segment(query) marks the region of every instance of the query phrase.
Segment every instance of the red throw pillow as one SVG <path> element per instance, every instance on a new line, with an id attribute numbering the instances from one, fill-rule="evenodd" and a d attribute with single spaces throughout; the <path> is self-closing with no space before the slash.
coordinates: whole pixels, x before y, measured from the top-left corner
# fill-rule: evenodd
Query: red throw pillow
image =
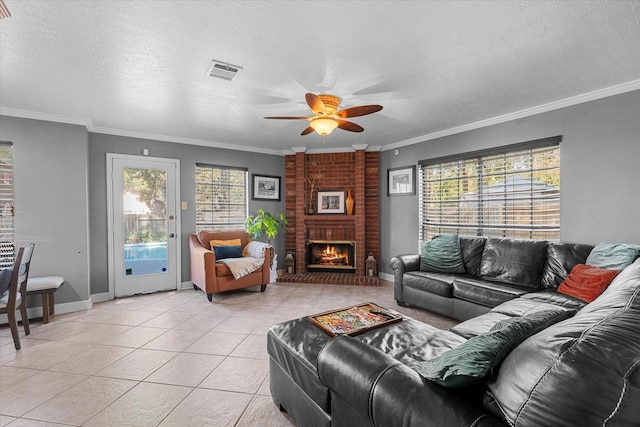
<path id="1" fill-rule="evenodd" d="M 587 302 L 591 302 L 597 298 L 609 285 L 612 281 L 621 271 L 600 268 L 578 263 L 572 270 L 568 277 L 564 280 L 558 288 L 558 292 L 566 294 L 580 299 Z"/>

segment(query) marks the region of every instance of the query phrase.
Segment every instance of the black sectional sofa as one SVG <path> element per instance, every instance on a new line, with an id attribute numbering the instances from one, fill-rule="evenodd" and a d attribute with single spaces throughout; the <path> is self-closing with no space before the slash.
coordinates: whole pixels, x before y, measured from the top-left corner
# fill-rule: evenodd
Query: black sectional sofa
<path id="1" fill-rule="evenodd" d="M 289 412 L 299 426 L 522 426 L 640 426 L 640 260 L 625 268 L 599 297 L 589 303 L 555 290 L 573 268 L 571 264 L 583 262 L 590 251 L 580 245 L 558 245 L 544 243 L 546 259 L 537 261 L 541 268 L 540 287 L 521 292 L 508 276 L 486 280 L 471 272 L 483 270 L 479 259 L 470 270 L 452 277 L 434 276 L 439 282 L 451 283 L 451 293 L 442 295 L 404 283 L 396 297 L 399 302 L 416 304 L 414 296 L 429 292 L 417 303 L 431 307 L 440 300 L 460 317 L 469 317 L 469 309 L 482 313 L 444 331 L 405 316 L 400 322 L 353 336 L 330 337 L 304 317 L 273 326 L 268 333 L 271 393 L 275 403 Z M 465 386 L 451 386 L 425 377 L 424 368 L 429 363 L 502 330 L 500 326 L 550 314 L 557 317 L 554 321 L 532 330 L 486 373 Z M 455 290 L 457 278 L 483 282 L 473 296 Z M 394 258 L 395 268 L 404 268 L 405 280 L 412 270 L 405 267 L 416 262 L 405 257 Z M 516 296 L 503 297 L 504 303 L 494 300 L 502 289 L 515 290 Z M 506 264 L 514 266 L 519 258 L 508 257 Z M 456 309 L 457 300 L 463 303 Z"/>
<path id="2" fill-rule="evenodd" d="M 394 272 L 394 297 L 400 306 L 412 305 L 459 320 L 465 320 L 487 312 L 492 308 L 504 302 L 538 290 L 557 288 L 575 265 L 585 262 L 594 246 L 588 245 L 502 238 L 468 237 L 460 236 L 460 245 L 465 273 L 449 273 L 421 271 L 421 254 L 400 255 L 392 258 L 391 265 Z"/>

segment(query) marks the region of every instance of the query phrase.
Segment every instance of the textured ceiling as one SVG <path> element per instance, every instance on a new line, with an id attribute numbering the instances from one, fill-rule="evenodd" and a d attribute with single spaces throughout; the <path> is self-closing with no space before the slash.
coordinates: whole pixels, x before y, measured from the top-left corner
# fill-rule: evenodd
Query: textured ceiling
<path id="1" fill-rule="evenodd" d="M 84 124 L 92 131 L 265 152 L 281 152 L 297 147 L 334 151 L 360 144 L 387 148 L 405 145 L 512 113 L 601 95 L 640 88 L 640 2 L 636 1 L 509 1 L 270 1 L 28 1 L 4 0 L 13 17 L 0 21 L 0 113 Z M 362 134 L 337 130 L 325 138 L 315 134 L 300 136 L 307 122 L 263 120 L 262 116 L 309 115 L 303 96 L 307 91 L 342 96 L 342 107 L 370 104 L 384 105 L 382 112 L 352 119 L 366 129 Z M 244 67 L 232 82 L 206 76 L 212 58 Z"/>

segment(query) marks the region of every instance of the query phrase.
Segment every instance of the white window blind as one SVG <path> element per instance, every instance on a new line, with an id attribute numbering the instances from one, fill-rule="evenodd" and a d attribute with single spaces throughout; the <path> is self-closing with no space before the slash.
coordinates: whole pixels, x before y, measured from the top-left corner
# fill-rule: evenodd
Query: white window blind
<path id="1" fill-rule="evenodd" d="M 14 257 L 15 232 L 14 225 L 14 197 L 13 182 L 14 178 L 13 159 L 13 148 L 11 143 L 4 142 L 0 142 L 0 213 L 1 217 L 0 228 L 0 269 L 13 267 Z"/>
<path id="2" fill-rule="evenodd" d="M 196 164 L 196 230 L 211 229 L 244 228 L 244 222 L 247 216 L 247 169 L 201 164 Z"/>
<path id="3" fill-rule="evenodd" d="M 463 235 L 536 239 L 558 241 L 560 229 L 560 136 L 508 146 L 504 148 L 439 159 L 420 161 L 420 241 L 427 241 L 439 234 L 456 233 Z"/>

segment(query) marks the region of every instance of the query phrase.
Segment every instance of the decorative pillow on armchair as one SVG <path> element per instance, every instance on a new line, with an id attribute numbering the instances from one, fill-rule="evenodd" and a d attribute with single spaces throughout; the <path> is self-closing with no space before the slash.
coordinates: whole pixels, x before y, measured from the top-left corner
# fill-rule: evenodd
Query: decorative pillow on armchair
<path id="1" fill-rule="evenodd" d="M 437 236 L 429 242 L 423 243 L 421 250 L 421 257 L 420 270 L 424 271 L 450 273 L 465 273 L 459 237 L 456 233 L 451 235 L 443 235 Z"/>
<path id="2" fill-rule="evenodd" d="M 609 285 L 621 271 L 607 269 L 581 264 L 577 264 L 571 272 L 558 288 L 558 292 L 575 297 L 589 303 L 595 300 Z"/>
<path id="3" fill-rule="evenodd" d="M 240 245 L 235 246 L 212 246 L 217 260 L 228 258 L 242 258 L 242 249 Z"/>
<path id="4" fill-rule="evenodd" d="M 222 240 L 218 240 L 214 239 L 209 241 L 210 246 L 212 249 L 212 251 L 215 246 L 241 246 L 241 239 L 237 238 L 238 239 Z"/>

